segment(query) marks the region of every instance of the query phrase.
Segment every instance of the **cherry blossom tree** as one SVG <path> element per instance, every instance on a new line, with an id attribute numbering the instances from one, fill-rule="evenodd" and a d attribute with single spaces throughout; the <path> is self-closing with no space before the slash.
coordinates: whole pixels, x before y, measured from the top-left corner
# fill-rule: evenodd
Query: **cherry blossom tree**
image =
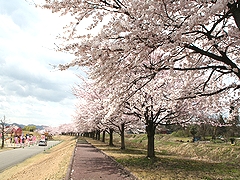
<path id="1" fill-rule="evenodd" d="M 95 89 L 93 82 L 94 81 L 87 80 L 79 76 L 80 77 L 82 81 L 81 85 L 79 85 L 73 89 L 73 92 L 78 99 L 79 100 L 76 106 L 75 121 L 75 122 L 81 130 L 83 132 L 93 132 L 92 136 L 97 138 L 98 140 L 100 137 L 100 131 L 105 129 L 104 128 L 101 121 L 104 117 L 106 113 L 106 109 L 104 107 L 105 102 L 104 101 L 104 94 L 100 94 L 97 89 Z"/>
<path id="2" fill-rule="evenodd" d="M 112 113 L 110 108 L 111 104 L 109 101 L 111 94 L 108 88 L 101 89 L 96 87 L 93 81 L 87 81 L 83 79 L 84 83 L 74 88 L 74 93 L 79 100 L 78 104 L 76 108 L 75 122 L 84 129 L 81 131 L 95 131 L 100 132 L 101 129 L 103 132 L 108 132 L 110 135 L 109 145 L 113 145 L 113 131 L 119 133 L 121 137 L 121 149 L 125 149 L 124 132 L 125 128 L 134 123 L 134 121 L 137 119 L 132 116 L 124 116 L 122 111 L 118 110 L 118 112 Z M 96 136 L 100 138 L 98 134 Z M 87 124 L 91 124 L 90 126 Z"/>
<path id="3" fill-rule="evenodd" d="M 189 1 L 185 0 L 169 1 L 123 1 L 114 0 L 108 1 L 68 1 L 46 1 L 45 8 L 53 9 L 53 12 L 60 12 L 64 14 L 70 14 L 77 19 L 75 22 L 70 22 L 63 39 L 67 41 L 60 50 L 64 50 L 74 54 L 78 57 L 73 62 L 63 67 L 64 68 L 75 65 L 101 67 L 101 72 L 108 70 L 104 73 L 113 72 L 108 75 L 113 75 L 114 72 L 119 72 L 116 68 L 128 57 L 128 63 L 120 69 L 131 70 L 134 65 L 145 65 L 145 69 L 153 69 L 158 72 L 163 69 L 173 69 L 185 71 L 195 70 L 202 71 L 210 70 L 209 78 L 215 73 L 220 73 L 222 76 L 231 74 L 239 79 L 238 54 L 239 36 L 239 20 L 238 16 L 239 12 L 239 1 L 226 0 L 204 1 L 195 0 Z M 77 31 L 77 25 L 85 18 L 93 19 L 89 29 L 93 29 L 104 17 L 109 18 L 109 23 L 103 26 L 102 30 L 98 37 L 93 38 L 89 35 L 86 36 Z M 149 55 L 160 48 L 164 56 L 159 57 L 156 62 L 151 62 L 148 66 L 144 62 Z M 220 91 L 226 88 L 238 88 L 238 85 L 232 85 L 218 90 Z M 211 93 L 216 93 L 219 91 L 214 91 Z M 206 95 L 202 91 L 202 95 Z"/>
<path id="4" fill-rule="evenodd" d="M 132 96 L 132 98 L 127 101 L 124 106 L 126 110 L 125 113 L 130 115 L 134 115 L 140 119 L 145 125 L 146 130 L 148 139 L 147 153 L 147 157 L 151 158 L 155 156 L 154 146 L 154 142 L 155 130 L 159 125 L 180 124 L 184 124 L 191 120 L 194 116 L 190 113 L 195 110 L 195 106 L 199 104 L 198 102 L 194 102 L 189 100 L 174 100 L 175 93 L 179 93 L 179 89 L 174 87 L 177 87 L 177 83 L 180 84 L 180 82 L 173 83 L 171 78 L 170 80 L 168 75 L 167 77 L 161 76 L 163 78 L 157 77 L 153 80 Z M 171 80 L 171 82 L 167 81 Z"/>
<path id="5" fill-rule="evenodd" d="M 122 109 L 118 109 L 118 111 L 113 112 L 109 113 L 110 115 L 107 114 L 104 120 L 103 118 L 104 124 L 104 126 L 109 127 L 110 130 L 113 130 L 120 135 L 121 139 L 121 148 L 123 151 L 126 147 L 125 146 L 125 133 L 126 129 L 132 129 L 135 124 L 139 121 L 138 118 L 130 114 L 123 110 L 125 108 L 120 108 Z M 113 138 L 110 133 L 110 141 L 109 145 L 113 145 Z"/>
<path id="6" fill-rule="evenodd" d="M 82 103 L 78 103 L 76 107 L 76 111 L 74 117 L 74 121 L 75 125 L 78 129 L 78 131 L 82 134 L 84 134 L 88 136 L 94 137 L 95 135 L 93 132 L 95 133 L 96 130 L 98 130 L 98 125 L 96 122 L 95 112 L 92 112 L 97 109 L 93 108 L 91 110 L 92 105 L 88 103 L 80 104 Z"/>
<path id="7" fill-rule="evenodd" d="M 52 135 L 58 135 L 62 133 L 63 131 L 59 129 L 59 126 L 54 127 L 52 126 L 47 126 L 49 127 L 45 127 L 44 130 L 40 130 L 39 132 L 40 134 L 44 134 L 44 132 L 47 132 Z M 61 125 L 60 126 L 61 128 Z"/>
<path id="8" fill-rule="evenodd" d="M 67 124 L 62 124 L 58 126 L 58 132 L 65 135 L 76 135 L 77 131 L 76 127 L 74 123 L 69 123 Z"/>
<path id="9" fill-rule="evenodd" d="M 144 97 L 147 104 L 144 110 L 145 119 L 151 118 L 159 120 L 158 114 L 168 117 L 168 112 L 180 116 L 177 112 L 185 107 L 192 108 L 194 103 L 199 102 L 199 98 L 204 98 L 204 103 L 210 106 L 213 101 L 228 101 L 229 106 L 234 103 L 235 110 L 239 108 L 240 68 L 239 54 L 240 20 L 239 0 L 211 0 L 203 1 L 199 0 L 145 1 L 94 0 L 84 1 L 67 0 L 55 1 L 46 0 L 44 7 L 50 9 L 54 12 L 59 12 L 63 15 L 70 15 L 76 19 L 68 24 L 62 37 L 63 44 L 58 46 L 58 50 L 74 54 L 76 58 L 67 64 L 58 66 L 63 70 L 73 66 L 83 66 L 89 68 L 90 78 L 94 79 L 97 88 L 112 87 L 108 98 L 111 103 L 110 112 L 118 112 L 126 103 L 130 103 L 130 110 L 140 98 L 132 98 L 136 96 Z M 180 90 L 172 93 L 170 99 L 175 101 L 167 101 L 169 109 L 162 113 L 162 105 L 153 102 L 159 102 L 153 94 L 147 92 L 151 84 L 161 77 L 167 70 L 171 78 L 167 81 Z M 96 36 L 90 34 L 86 35 L 80 32 L 81 21 L 87 18 L 93 23 L 87 28 L 91 31 L 102 25 L 100 33 Z M 175 80 L 176 75 L 185 82 L 180 87 Z M 162 98 L 166 101 L 169 97 L 165 95 L 163 91 L 158 89 Z M 102 23 L 105 19 L 106 24 Z M 177 118 L 173 115 L 172 119 Z"/>
<path id="10" fill-rule="evenodd" d="M 167 1 L 121 1 L 117 0 L 101 1 L 51 1 L 47 0 L 44 7 L 50 9 L 54 12 L 60 12 L 64 15 L 69 14 L 77 20 L 70 22 L 66 28 L 66 32 L 62 37 L 64 42 L 62 46 L 59 46 L 59 50 L 69 52 L 76 55 L 76 59 L 70 63 L 59 67 L 63 69 L 76 65 L 81 66 L 87 66 L 91 69 L 92 77 L 96 78 L 103 84 L 119 83 L 119 78 L 128 71 L 132 72 L 141 71 L 143 75 L 139 77 L 132 78 L 132 83 L 145 80 L 149 81 L 158 73 L 163 70 L 178 71 L 197 71 L 199 75 L 204 74 L 208 74 L 207 78 L 194 85 L 190 99 L 199 96 L 208 96 L 232 89 L 237 91 L 240 87 L 239 82 L 240 75 L 239 66 L 239 5 L 239 1 L 222 0 L 208 1 L 193 0 L 189 1 L 185 0 Z M 92 22 L 88 29 L 93 29 L 102 22 L 104 18 L 108 20 L 108 24 L 103 26 L 101 31 L 98 36 L 82 35 L 78 30 L 78 26 L 84 18 L 89 18 Z M 158 57 L 153 60 L 150 56 L 155 52 L 159 52 Z M 130 87 L 134 84 L 128 84 Z"/>

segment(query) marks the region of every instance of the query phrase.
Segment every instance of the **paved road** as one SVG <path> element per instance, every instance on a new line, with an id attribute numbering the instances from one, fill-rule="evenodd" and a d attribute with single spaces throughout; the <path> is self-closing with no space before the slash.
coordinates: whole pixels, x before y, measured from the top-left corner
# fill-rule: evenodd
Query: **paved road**
<path id="1" fill-rule="evenodd" d="M 28 147 L 28 146 L 24 148 L 18 148 L 10 150 L 0 152 L 0 172 L 4 171 L 4 170 L 17 164 L 37 154 L 42 152 L 50 147 L 59 143 L 61 142 L 59 141 L 48 141 L 48 145 L 46 146 L 41 146 L 35 145 Z"/>

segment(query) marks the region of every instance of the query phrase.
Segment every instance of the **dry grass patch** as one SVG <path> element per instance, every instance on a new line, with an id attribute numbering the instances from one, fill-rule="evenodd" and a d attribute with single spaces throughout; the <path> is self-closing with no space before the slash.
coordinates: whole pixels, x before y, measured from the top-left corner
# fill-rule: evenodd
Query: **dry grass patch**
<path id="1" fill-rule="evenodd" d="M 14 148 L 5 147 L 1 149 L 0 147 L 0 152 L 10 150 Z"/>
<path id="2" fill-rule="evenodd" d="M 75 146 L 75 142 L 76 142 L 74 138 L 69 136 L 60 136 L 56 138 L 62 141 L 63 142 L 59 144 L 50 149 L 31 158 L 30 158 L 23 162 L 11 168 L 6 170 L 2 173 L 0 175 L 0 179 L 9 180 L 24 180 L 28 179 L 30 180 L 34 179 L 41 180 L 57 180 L 64 179 L 66 175 L 72 155 L 74 151 Z"/>

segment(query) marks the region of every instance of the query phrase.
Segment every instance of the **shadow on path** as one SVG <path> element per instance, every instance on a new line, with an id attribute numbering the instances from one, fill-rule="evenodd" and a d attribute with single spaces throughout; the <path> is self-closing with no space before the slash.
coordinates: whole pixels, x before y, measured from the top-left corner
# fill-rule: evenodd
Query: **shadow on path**
<path id="1" fill-rule="evenodd" d="M 76 145 L 76 146 L 73 158 L 71 172 L 68 179 L 75 180 L 97 180 L 101 179 L 108 180 L 135 180 L 137 179 L 120 165 L 109 157 L 107 156 L 99 150 L 90 144 L 84 141 L 78 141 Z"/>

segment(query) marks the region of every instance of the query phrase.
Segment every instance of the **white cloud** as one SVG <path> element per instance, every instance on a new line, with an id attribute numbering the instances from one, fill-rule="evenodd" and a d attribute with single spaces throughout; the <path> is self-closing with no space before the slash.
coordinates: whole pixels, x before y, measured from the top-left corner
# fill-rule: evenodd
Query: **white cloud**
<path id="1" fill-rule="evenodd" d="M 69 62 L 74 57 L 63 53 L 58 53 L 53 50 L 56 41 L 55 37 L 62 32 L 62 28 L 66 19 L 62 19 L 46 10 L 38 9 L 30 5 L 26 1 L 13 0 L 9 1 L 0 1 L 0 117 L 5 115 L 11 122 L 26 124 L 51 125 L 55 126 L 64 123 L 71 122 L 71 116 L 74 112 L 76 99 L 71 92 L 71 88 L 77 80 L 75 73 L 81 73 L 74 70 L 69 70 L 62 72 L 53 69 L 49 64 L 57 65 L 56 64 Z"/>

